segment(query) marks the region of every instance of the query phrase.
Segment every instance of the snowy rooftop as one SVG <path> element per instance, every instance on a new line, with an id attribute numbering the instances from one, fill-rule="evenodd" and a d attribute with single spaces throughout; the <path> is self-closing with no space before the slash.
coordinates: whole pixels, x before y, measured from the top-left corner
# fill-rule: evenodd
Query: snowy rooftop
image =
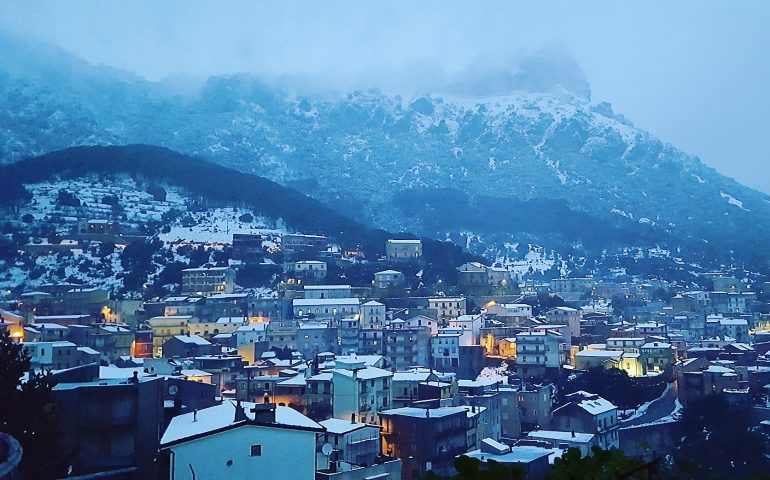
<path id="1" fill-rule="evenodd" d="M 510 452 L 502 454 L 496 454 L 485 452 L 481 450 L 474 450 L 465 454 L 465 456 L 481 459 L 492 460 L 502 463 L 530 463 L 543 457 L 547 457 L 552 453 L 551 449 L 546 449 L 533 446 L 516 446 L 511 448 Z"/>
<path id="2" fill-rule="evenodd" d="M 387 370 L 369 366 L 365 368 L 357 370 L 339 369 L 334 369 L 330 371 L 347 377 L 354 377 L 354 373 L 357 378 L 364 380 L 379 378 L 393 377 L 393 373 Z"/>
<path id="3" fill-rule="evenodd" d="M 337 284 L 335 285 L 308 285 L 304 286 L 304 290 L 349 290 L 352 288 L 351 285 Z"/>
<path id="4" fill-rule="evenodd" d="M 162 437 L 161 444 L 166 445 L 222 429 L 242 422 L 235 422 L 236 403 L 228 400 L 219 405 L 199 410 L 197 414 L 192 412 L 174 417 Z M 292 408 L 281 406 L 275 406 L 275 422 L 269 426 L 280 427 L 300 428 L 319 431 L 324 431 L 322 426 Z M 241 402 L 248 420 L 254 421 L 254 413 L 250 411 L 256 404 L 248 402 Z"/>
<path id="5" fill-rule="evenodd" d="M 586 358 L 594 357 L 611 358 L 618 358 L 623 355 L 623 351 L 605 350 L 583 350 L 576 353 L 575 357 Z"/>
<path id="6" fill-rule="evenodd" d="M 368 426 L 378 428 L 380 426 L 366 424 L 358 422 L 353 422 L 336 418 L 330 418 L 318 423 L 325 428 L 328 433 L 337 434 L 345 434 Z"/>
<path id="7" fill-rule="evenodd" d="M 229 269 L 229 267 L 198 267 L 200 268 L 195 268 L 183 269 L 182 272 L 224 272 L 224 271 Z"/>
<path id="8" fill-rule="evenodd" d="M 588 443 L 594 438 L 594 434 L 563 431 L 536 430 L 527 434 L 531 438 L 552 440 L 568 442 L 573 442 Z"/>
<path id="9" fill-rule="evenodd" d="M 182 342 L 187 344 L 204 345 L 211 345 L 211 343 L 203 338 L 197 335 L 176 335 L 173 337 Z"/>
<path id="10" fill-rule="evenodd" d="M 66 330 L 69 328 L 66 326 L 54 323 L 49 323 L 36 322 L 28 325 L 29 326 L 38 329 L 55 330 L 53 329 L 60 330 Z M 37 317 L 38 320 L 42 317 Z"/>
<path id="11" fill-rule="evenodd" d="M 311 306 L 334 305 L 360 305 L 360 298 L 338 298 L 336 299 L 293 299 L 293 306 Z"/>
<path id="12" fill-rule="evenodd" d="M 429 372 L 394 372 L 393 375 L 393 382 L 421 382 L 425 381 L 430 377 L 431 373 Z"/>
<path id="13" fill-rule="evenodd" d="M 443 417 L 459 413 L 466 414 L 466 409 L 462 405 L 457 407 L 443 407 L 428 409 L 412 407 L 405 407 L 387 410 L 380 412 L 381 415 L 385 415 L 404 416 L 424 418 L 427 417 Z"/>
<path id="14" fill-rule="evenodd" d="M 382 355 L 371 354 L 373 355 L 359 355 L 337 356 L 335 359 L 336 362 L 344 363 L 348 363 L 363 362 L 365 366 L 373 366 L 378 363 L 383 359 Z"/>
<path id="15" fill-rule="evenodd" d="M 392 275 L 401 274 L 401 272 L 390 269 L 391 270 L 385 270 L 377 272 L 374 273 L 375 276 L 380 275 Z"/>

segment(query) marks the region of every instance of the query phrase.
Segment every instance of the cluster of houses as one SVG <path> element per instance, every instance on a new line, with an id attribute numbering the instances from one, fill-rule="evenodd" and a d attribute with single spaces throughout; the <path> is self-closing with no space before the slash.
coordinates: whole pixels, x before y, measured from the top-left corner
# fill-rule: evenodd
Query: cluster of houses
<path id="1" fill-rule="evenodd" d="M 565 377 L 595 368 L 622 370 L 635 379 L 676 384 L 679 403 L 685 406 L 699 395 L 718 394 L 758 407 L 770 407 L 770 314 L 762 312 L 762 299 L 742 282 L 718 274 L 711 277 L 713 291 L 693 291 L 652 283 L 616 283 L 585 278 L 558 278 L 547 284 L 522 284 L 505 269 L 471 262 L 458 267 L 457 295 L 409 296 L 404 273 L 391 267 L 375 273 L 366 285 L 325 284 L 329 260 L 317 255 L 309 259 L 290 258 L 284 266 L 285 286 L 279 295 L 261 296 L 238 288 L 232 267 L 205 267 L 183 270 L 181 292 L 156 301 L 112 300 L 104 291 L 71 284 L 42 285 L 5 304 L 0 325 L 28 349 L 33 369 L 50 371 L 58 383 L 54 390 L 65 445 L 75 452 L 73 473 L 122 472 L 123 478 L 143 478 L 168 472 L 169 478 L 244 478 L 258 470 L 261 478 L 374 479 L 417 479 L 429 472 L 453 476 L 455 458 L 462 456 L 524 467 L 528 479 L 546 478 L 552 463 L 571 447 L 587 455 L 593 446 L 624 449 L 624 413 L 608 400 L 588 391 L 559 395 Z M 423 253 L 420 240 L 388 240 L 386 247 L 387 265 L 421 261 Z M 327 239 L 318 236 L 290 235 L 282 247 L 288 252 L 320 252 Z M 551 309 L 538 305 L 529 291 L 565 300 Z M 238 254 L 246 259 L 255 239 L 240 236 Z M 676 293 L 669 301 L 653 300 L 653 292 L 661 287 Z M 629 301 L 613 309 L 607 300 L 620 297 Z"/>

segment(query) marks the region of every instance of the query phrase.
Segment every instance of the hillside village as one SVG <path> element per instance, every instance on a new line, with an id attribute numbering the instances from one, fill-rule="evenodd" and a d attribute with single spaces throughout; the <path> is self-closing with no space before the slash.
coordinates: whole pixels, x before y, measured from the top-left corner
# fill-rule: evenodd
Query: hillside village
<path id="1" fill-rule="evenodd" d="M 593 447 L 616 449 L 653 465 L 681 448 L 682 417 L 687 408 L 714 396 L 747 413 L 757 431 L 770 435 L 770 283 L 757 275 L 737 270 L 691 273 L 695 281 L 628 274 L 621 268 L 579 277 L 558 269 L 534 248 L 516 262 L 436 261 L 424 239 L 392 234 L 373 255 L 322 232 L 291 230 L 279 219 L 260 217 L 244 206 L 227 205 L 195 197 L 180 188 L 125 176 L 87 178 L 30 184 L 31 201 L 7 211 L 2 233 L 7 246 L 0 271 L 0 329 L 29 352 L 32 372 L 49 372 L 62 436 L 74 475 L 103 473 L 110 478 L 238 478 L 259 467 L 262 478 L 417 480 L 431 473 L 443 477 L 455 476 L 458 457 L 518 466 L 529 479 L 545 479 L 571 448 L 590 456 Z M 649 251 L 639 262 L 661 254 Z"/>

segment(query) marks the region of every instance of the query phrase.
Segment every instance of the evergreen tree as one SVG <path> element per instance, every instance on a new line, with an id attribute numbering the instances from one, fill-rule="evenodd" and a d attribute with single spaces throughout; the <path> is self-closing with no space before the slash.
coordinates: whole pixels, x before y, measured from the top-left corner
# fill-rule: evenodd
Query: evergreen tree
<path id="1" fill-rule="evenodd" d="M 621 450 L 604 450 L 598 447 L 593 447 L 591 455 L 583 457 L 578 449 L 571 448 L 559 459 L 555 461 L 549 477 L 552 480 L 614 480 L 618 479 L 633 480 L 640 480 L 657 478 L 657 462 L 647 463 L 640 459 L 626 456 Z"/>
<path id="2" fill-rule="evenodd" d="M 2 404 L 0 411 L 0 430 L 11 435 L 19 441 L 23 449 L 22 466 L 22 478 L 39 479 L 60 478 L 66 471 L 65 458 L 61 451 L 59 440 L 58 423 L 54 410 L 51 392 L 54 384 L 48 373 L 38 372 L 30 372 L 30 357 L 23 345 L 14 342 L 6 328 L 0 331 L 0 397 Z M 28 381 L 21 381 L 29 371 Z"/>
<path id="3" fill-rule="evenodd" d="M 705 397 L 692 400 L 685 408 L 680 423 L 682 440 L 674 453 L 669 478 L 741 479 L 770 477 L 770 462 L 765 455 L 765 440 L 757 430 L 748 406 L 734 405 L 727 401 L 723 395 L 710 395 Z"/>

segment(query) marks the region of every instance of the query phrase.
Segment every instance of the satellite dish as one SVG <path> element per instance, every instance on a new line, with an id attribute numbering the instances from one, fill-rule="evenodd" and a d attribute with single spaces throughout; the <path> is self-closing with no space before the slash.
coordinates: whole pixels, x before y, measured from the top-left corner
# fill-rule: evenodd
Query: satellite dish
<path id="1" fill-rule="evenodd" d="M 327 456 L 327 457 L 331 455 L 333 451 L 333 446 L 329 443 L 325 443 L 322 447 L 322 451 L 323 455 Z"/>
<path id="2" fill-rule="evenodd" d="M 178 388 L 176 385 L 173 385 L 169 387 L 168 391 L 170 395 L 176 395 Z"/>

